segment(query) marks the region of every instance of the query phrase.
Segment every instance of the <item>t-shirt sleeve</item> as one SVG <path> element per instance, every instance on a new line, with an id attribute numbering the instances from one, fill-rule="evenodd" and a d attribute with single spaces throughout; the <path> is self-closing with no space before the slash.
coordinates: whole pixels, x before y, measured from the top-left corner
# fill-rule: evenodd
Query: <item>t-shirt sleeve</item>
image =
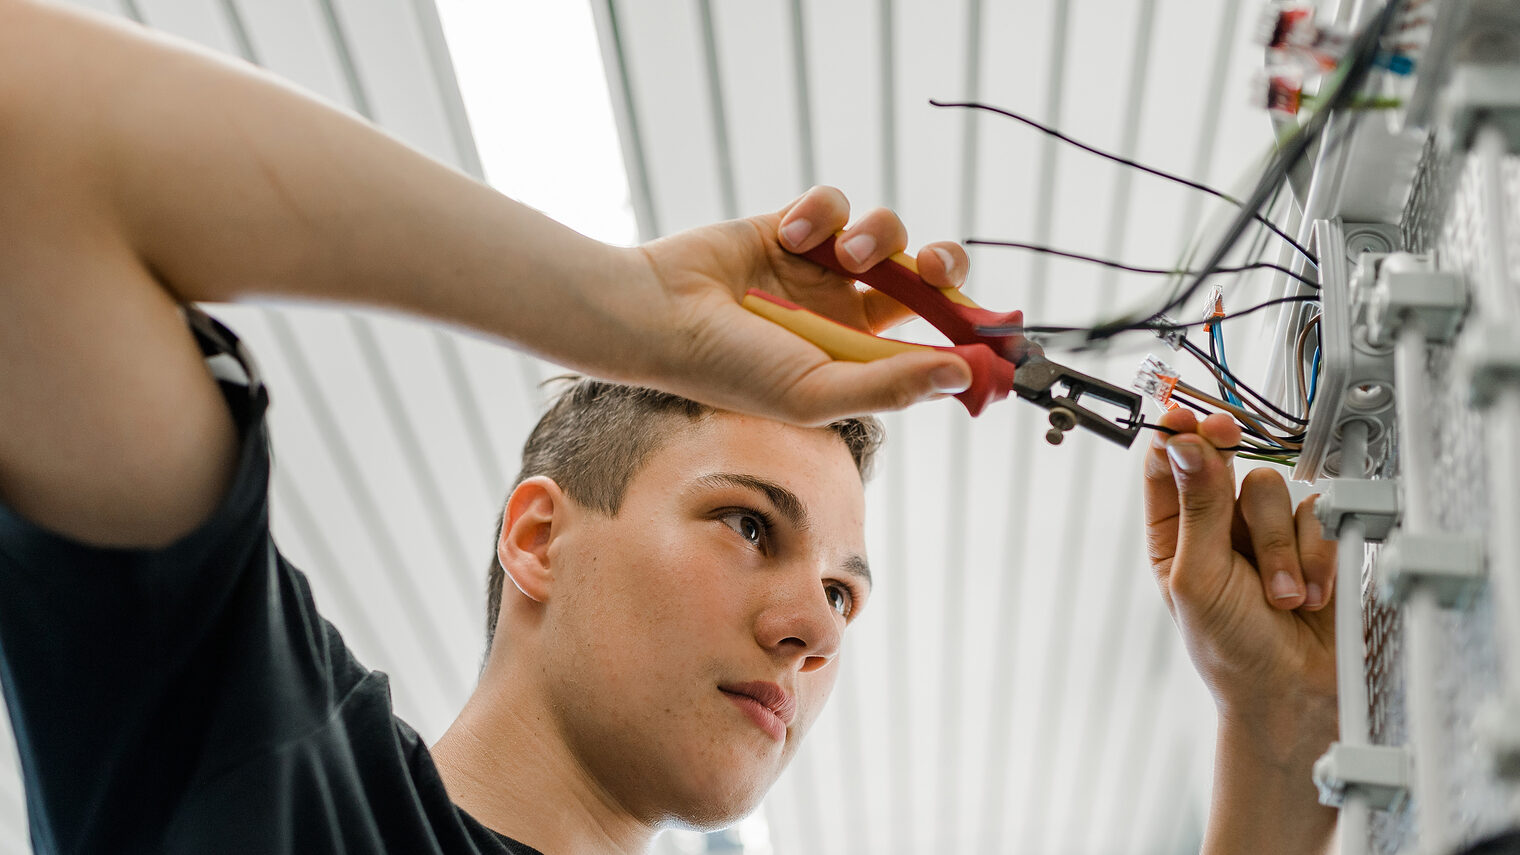
<path id="1" fill-rule="evenodd" d="M 168 824 L 191 781 L 280 742 L 323 719 L 337 698 L 365 675 L 336 634 L 317 614 L 303 577 L 281 559 L 270 538 L 267 501 L 270 470 L 264 390 L 235 337 L 213 321 L 188 308 L 191 324 L 240 428 L 241 445 L 233 484 L 211 517 L 195 531 L 162 550 L 93 548 L 45 530 L 0 504 L 0 676 L 18 745 L 34 844 L 43 852 L 143 851 Z"/>

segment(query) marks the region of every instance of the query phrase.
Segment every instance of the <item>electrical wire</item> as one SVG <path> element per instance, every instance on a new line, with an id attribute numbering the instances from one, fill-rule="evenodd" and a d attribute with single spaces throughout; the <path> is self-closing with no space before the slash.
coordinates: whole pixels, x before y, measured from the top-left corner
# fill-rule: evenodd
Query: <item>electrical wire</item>
<path id="1" fill-rule="evenodd" d="M 1215 449 L 1222 453 L 1234 453 L 1238 456 L 1250 459 L 1265 459 L 1285 465 L 1293 465 L 1286 458 L 1275 455 L 1265 455 L 1260 453 L 1257 447 L 1244 445 L 1224 446 Z M 1118 422 L 1125 426 L 1151 430 L 1161 433 L 1174 436 L 1184 432 L 1155 423 L 1141 420 Z"/>
<path id="2" fill-rule="evenodd" d="M 1301 427 L 1307 424 L 1306 420 L 1288 413 L 1270 402 L 1266 397 L 1237 377 L 1230 375 L 1230 379 L 1234 382 L 1238 389 L 1246 393 L 1281 418 Z M 1183 349 L 1205 364 L 1214 373 L 1228 371 L 1224 367 L 1204 353 L 1197 345 L 1185 338 L 1181 340 Z M 1292 429 L 1288 424 L 1282 423 L 1284 429 Z"/>
<path id="3" fill-rule="evenodd" d="M 1318 328 L 1322 314 L 1315 314 L 1304 325 L 1297 336 L 1295 364 L 1301 404 L 1306 415 L 1308 411 L 1311 400 L 1308 383 L 1306 379 L 1305 370 L 1306 347 L 1309 333 Z"/>
<path id="4" fill-rule="evenodd" d="M 1130 330 L 1147 329 L 1156 317 L 1174 309 L 1196 293 L 1221 265 L 1249 226 L 1259 215 L 1259 209 L 1286 179 L 1287 175 L 1307 154 L 1311 146 L 1320 139 L 1330 118 L 1350 103 L 1373 67 L 1380 41 L 1401 7 L 1401 0 L 1390 0 L 1376 17 L 1355 36 L 1347 53 L 1349 61 L 1343 63 L 1323 108 L 1314 112 L 1307 121 L 1286 139 L 1212 252 L 1201 273 L 1154 312 L 1140 320 L 1134 317 L 1117 319 L 1086 330 L 1086 338 L 1092 343 Z"/>
<path id="5" fill-rule="evenodd" d="M 1297 449 L 1301 443 L 1293 437 L 1280 437 L 1275 435 L 1262 423 L 1260 418 L 1246 409 L 1211 395 L 1183 382 L 1179 381 L 1176 385 L 1175 398 L 1176 393 L 1183 393 L 1203 403 L 1209 404 L 1235 416 L 1239 420 L 1250 427 L 1263 439 L 1285 448 Z"/>
<path id="6" fill-rule="evenodd" d="M 1321 347 L 1317 346 L 1312 360 L 1309 393 L 1309 402 L 1311 406 L 1315 400 L 1319 376 L 1321 352 Z"/>
<path id="7" fill-rule="evenodd" d="M 1143 330 L 1157 332 L 1166 332 L 1190 329 L 1210 323 L 1236 319 L 1276 305 L 1298 302 L 1318 302 L 1320 297 L 1311 295 L 1297 295 L 1270 300 L 1223 316 L 1193 322 L 1175 323 L 1151 319 L 1128 326 L 1125 330 Z M 1087 333 L 1098 328 L 1086 327 L 1041 325 L 1037 326 L 983 325 L 976 328 L 978 333 L 989 336 L 1005 336 L 1017 334 L 1042 334 Z"/>
<path id="8" fill-rule="evenodd" d="M 1243 405 L 1240 396 L 1234 392 L 1233 374 L 1229 370 L 1223 336 L 1223 326 L 1216 323 L 1208 327 L 1210 346 L 1210 355 L 1217 364 L 1219 371 L 1215 372 L 1221 394 L 1227 401 L 1238 406 Z"/>
<path id="9" fill-rule="evenodd" d="M 1138 274 L 1193 276 L 1200 272 L 1195 270 L 1140 267 L 1094 256 L 1029 243 L 978 238 L 968 238 L 962 242 L 969 246 L 987 246 L 1025 250 L 1087 262 Z M 1218 268 L 1217 273 L 1238 273 L 1261 269 L 1270 269 L 1286 274 L 1316 291 L 1321 287 L 1318 282 L 1283 265 L 1260 261 L 1238 266 Z"/>
<path id="10" fill-rule="evenodd" d="M 1011 110 L 975 101 L 949 102 L 930 99 L 929 103 L 934 107 L 962 108 L 988 111 L 1021 122 L 1061 141 L 1093 154 L 1211 195 L 1239 207 L 1244 211 L 1244 203 L 1232 196 L 1207 185 L 1138 162 L 1103 150 L 1077 140 L 1049 126 Z M 1249 212 L 1251 217 L 1279 236 L 1317 268 L 1317 258 L 1306 248 L 1254 209 Z"/>

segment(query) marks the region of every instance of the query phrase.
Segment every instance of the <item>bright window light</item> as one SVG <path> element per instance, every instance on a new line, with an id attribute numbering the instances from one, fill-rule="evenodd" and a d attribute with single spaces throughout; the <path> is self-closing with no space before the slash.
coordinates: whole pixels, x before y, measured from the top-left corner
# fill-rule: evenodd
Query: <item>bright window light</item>
<path id="1" fill-rule="evenodd" d="M 596 239 L 627 246 L 637 241 L 637 230 L 590 4 L 583 2 L 528 2 L 524 0 L 437 0 L 437 5 L 488 182 L 497 189 Z"/>

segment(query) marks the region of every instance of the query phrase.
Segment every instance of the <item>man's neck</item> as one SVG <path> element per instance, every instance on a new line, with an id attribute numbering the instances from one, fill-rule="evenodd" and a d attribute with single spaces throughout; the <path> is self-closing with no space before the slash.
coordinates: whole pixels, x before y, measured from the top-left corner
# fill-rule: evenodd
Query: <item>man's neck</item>
<path id="1" fill-rule="evenodd" d="M 583 771 L 550 722 L 517 692 L 493 691 L 489 673 L 458 717 L 433 747 L 432 756 L 453 802 L 487 827 L 550 855 L 572 855 L 576 853 L 642 853 L 648 850 L 656 830 L 630 817 Z"/>

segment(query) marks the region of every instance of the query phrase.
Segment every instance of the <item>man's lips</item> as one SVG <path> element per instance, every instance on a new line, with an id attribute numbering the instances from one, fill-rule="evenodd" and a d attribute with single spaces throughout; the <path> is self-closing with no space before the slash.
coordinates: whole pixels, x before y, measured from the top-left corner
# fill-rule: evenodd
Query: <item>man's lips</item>
<path id="1" fill-rule="evenodd" d="M 796 698 L 774 683 L 755 681 L 718 686 L 720 690 L 737 706 L 749 716 L 754 723 L 778 741 L 784 741 L 787 728 L 796 715 Z"/>

